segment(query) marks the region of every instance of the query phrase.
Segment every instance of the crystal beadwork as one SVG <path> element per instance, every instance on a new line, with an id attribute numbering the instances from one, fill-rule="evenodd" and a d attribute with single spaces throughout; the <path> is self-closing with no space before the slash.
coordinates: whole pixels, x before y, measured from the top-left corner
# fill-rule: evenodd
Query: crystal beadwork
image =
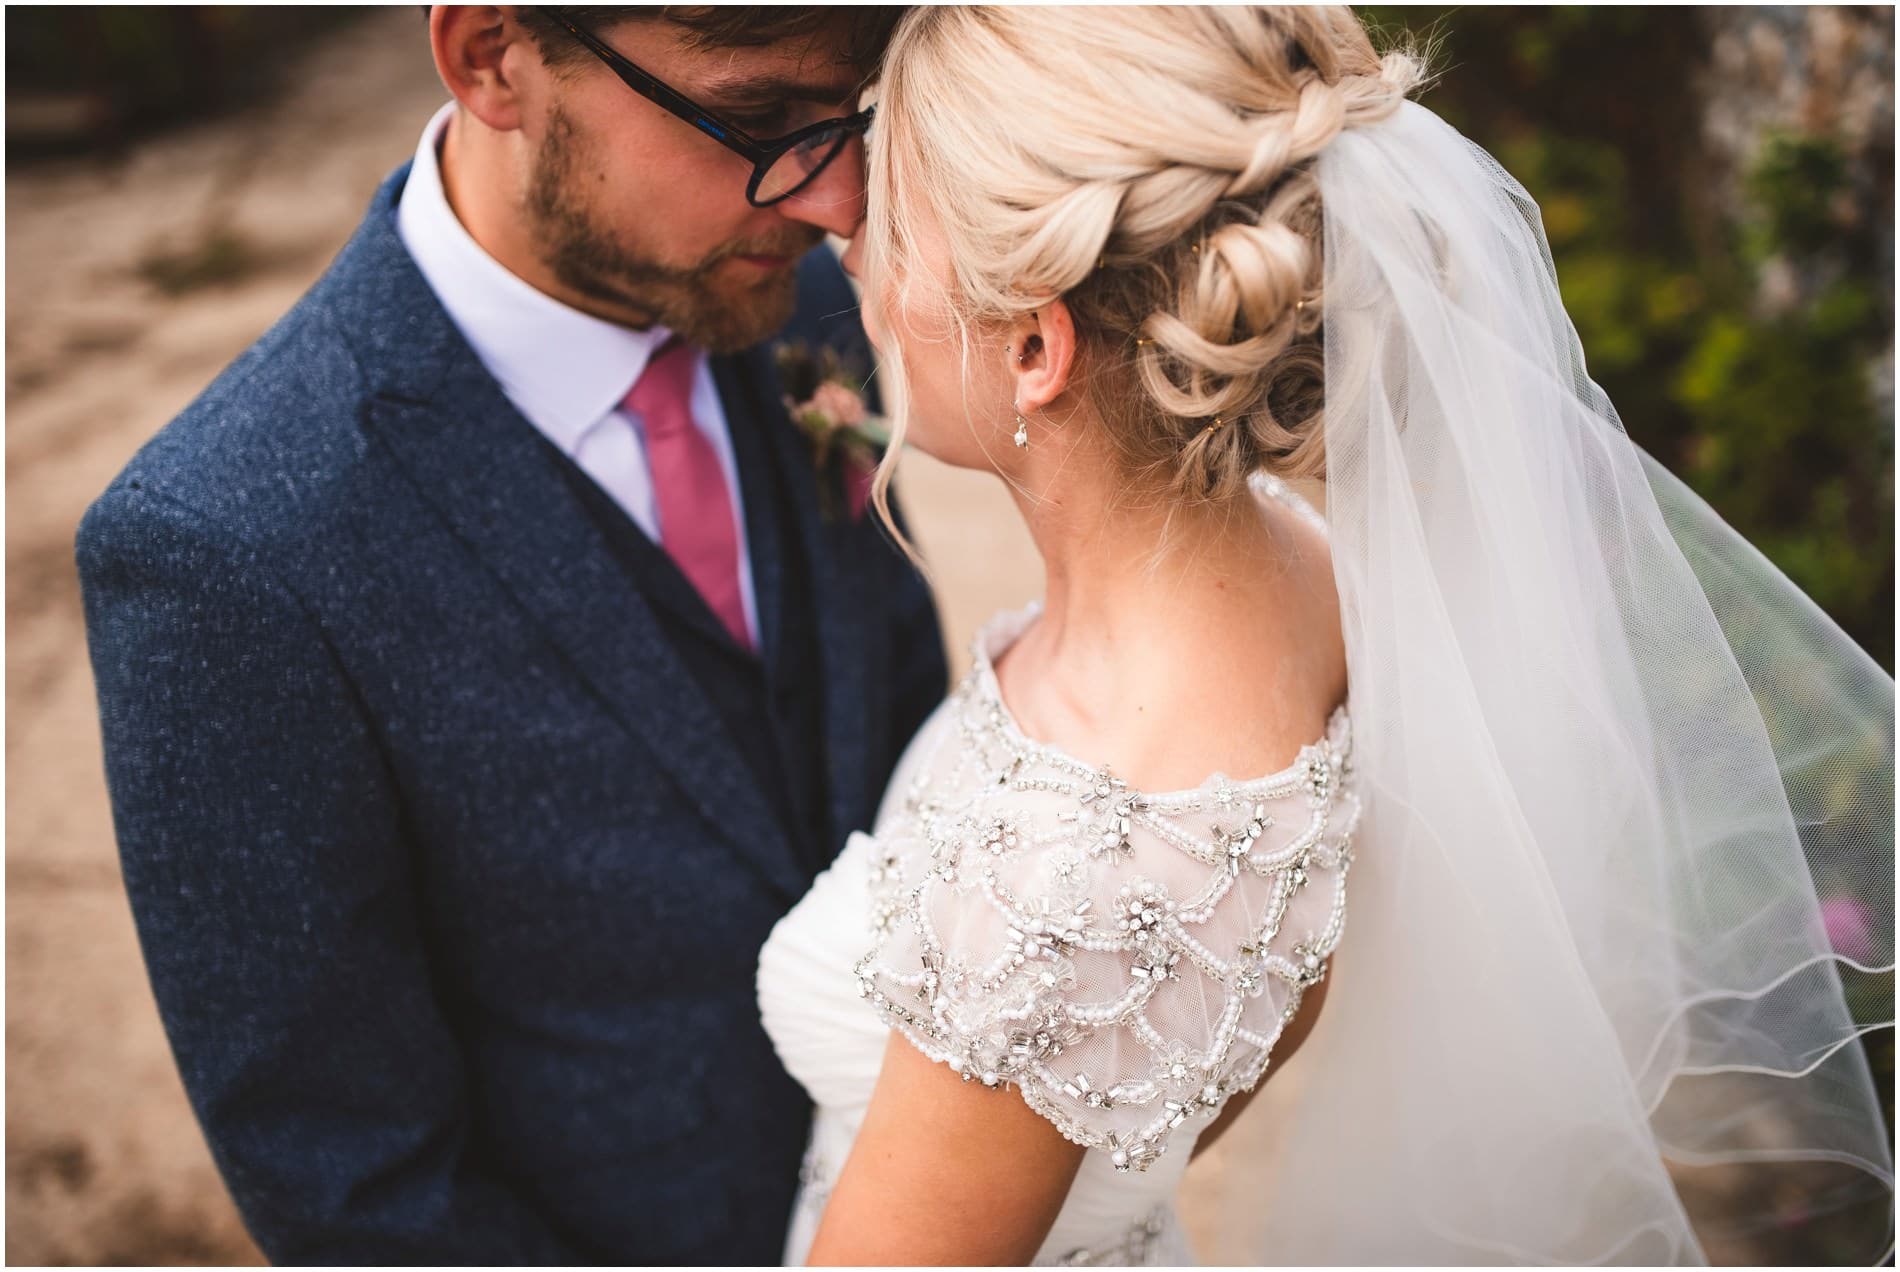
<path id="1" fill-rule="evenodd" d="M 1197 1134 L 1233 1095 L 1253 1088 L 1305 989 L 1318 982 L 1343 931 L 1345 882 L 1359 807 L 1352 780 L 1350 721 L 1343 703 L 1330 715 L 1325 733 L 1276 774 L 1241 782 L 1217 773 L 1196 789 L 1163 793 L 1138 790 L 1104 766 L 1091 765 L 1021 734 L 997 690 L 988 627 L 977 635 L 971 668 L 940 710 L 945 722 L 917 758 L 917 772 L 876 829 L 867 902 L 875 944 L 853 968 L 869 1008 L 931 1058 L 988 1087 L 1010 1087 L 1070 1141 L 1104 1154 L 1115 1172 L 1150 1171 L 1176 1133 Z M 1084 1261 L 1140 1262 L 1091 1246 Z"/>
<path id="2" fill-rule="evenodd" d="M 1160 1253 L 1160 1238 L 1174 1227 L 1175 1217 L 1171 1206 L 1162 1205 L 1135 1221 L 1120 1238 L 1099 1246 L 1074 1248 L 1052 1262 L 1051 1266 L 1144 1266 L 1160 1262 L 1151 1256 Z"/>

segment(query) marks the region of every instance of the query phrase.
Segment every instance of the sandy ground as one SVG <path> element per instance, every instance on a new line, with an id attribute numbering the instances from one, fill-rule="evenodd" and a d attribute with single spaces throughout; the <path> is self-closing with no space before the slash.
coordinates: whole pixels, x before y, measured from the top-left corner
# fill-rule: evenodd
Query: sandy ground
<path id="1" fill-rule="evenodd" d="M 117 866 L 71 545 L 82 511 L 140 445 L 294 302 L 348 237 L 380 179 L 412 151 L 419 128 L 442 99 L 413 8 L 392 9 L 314 45 L 271 104 L 147 143 L 117 159 L 35 168 L 7 179 L 7 626 L 7 1262 L 12 1263 L 221 1263 L 258 1261 L 215 1172 L 173 1066 L 147 984 Z M 915 456 L 901 482 L 921 544 L 939 568 L 946 625 L 958 656 L 982 616 L 1037 594 L 1040 571 L 1002 490 L 993 480 L 947 469 Z M 257 266 L 232 283 L 167 297 L 141 277 L 139 263 L 155 253 L 187 251 L 224 223 L 249 245 Z"/>

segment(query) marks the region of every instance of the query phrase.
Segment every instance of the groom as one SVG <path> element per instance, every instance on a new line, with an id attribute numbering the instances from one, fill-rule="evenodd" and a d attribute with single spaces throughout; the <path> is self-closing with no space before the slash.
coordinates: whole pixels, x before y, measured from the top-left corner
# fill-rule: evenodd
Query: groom
<path id="1" fill-rule="evenodd" d="M 861 354 L 854 301 L 821 236 L 851 231 L 862 210 L 862 118 L 849 118 L 896 16 L 889 10 L 435 7 L 428 24 L 437 69 L 456 100 L 429 124 L 414 161 L 388 178 L 351 243 L 301 302 L 143 450 L 88 512 L 77 548 L 123 870 L 157 1000 L 190 1098 L 250 1231 L 274 1262 L 776 1264 L 796 1183 L 810 1109 L 759 1025 L 753 975 L 762 940 L 854 828 L 866 826 L 897 754 L 946 689 L 946 664 L 927 588 L 787 418 L 773 355 L 776 339 Z M 843 116 L 780 155 L 736 152 L 732 129 L 769 140 Z"/>

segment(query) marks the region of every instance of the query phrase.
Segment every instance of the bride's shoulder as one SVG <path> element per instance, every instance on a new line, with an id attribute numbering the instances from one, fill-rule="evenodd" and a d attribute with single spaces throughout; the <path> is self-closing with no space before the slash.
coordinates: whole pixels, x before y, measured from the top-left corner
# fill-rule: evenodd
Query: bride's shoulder
<path id="1" fill-rule="evenodd" d="M 993 655 L 1006 649 L 1041 609 L 1035 603 L 995 615 L 977 633 L 970 665 L 896 769 L 876 825 L 878 836 L 900 853 L 909 848 L 928 853 L 936 871 L 955 859 L 954 882 L 965 892 L 984 878 L 983 866 L 1004 867 L 994 877 L 1021 884 L 1074 886 L 1083 877 L 1103 881 L 1104 873 L 1080 867 L 1103 858 L 1146 866 L 1171 876 L 1209 863 L 1233 865 L 1222 853 L 1263 834 L 1256 822 L 1310 845 L 1326 826 L 1340 827 L 1340 793 L 1351 777 L 1352 735 L 1347 703 L 1340 701 L 1292 746 L 1276 752 L 1273 766 L 1208 765 L 1192 767 L 1193 778 L 1174 786 L 1138 780 L 1112 763 L 1099 763 L 1027 734 L 1002 696 Z M 965 858 L 968 846 L 985 850 Z"/>
<path id="2" fill-rule="evenodd" d="M 967 691 L 978 708 L 998 716 L 1006 734 L 1038 739 L 1037 751 L 1111 766 L 1133 786 L 1153 793 L 1208 786 L 1219 774 L 1243 779 L 1280 770 L 1308 744 L 1320 739 L 1347 704 L 1346 662 L 1337 601 L 1325 556 L 1306 557 L 1304 546 L 1289 543 L 1284 570 L 1265 606 L 1195 626 L 1169 620 L 1133 623 L 1119 638 L 1130 653 L 1110 670 L 1076 674 L 1015 638 L 1033 624 L 1034 608 L 996 616 L 974 648 Z"/>

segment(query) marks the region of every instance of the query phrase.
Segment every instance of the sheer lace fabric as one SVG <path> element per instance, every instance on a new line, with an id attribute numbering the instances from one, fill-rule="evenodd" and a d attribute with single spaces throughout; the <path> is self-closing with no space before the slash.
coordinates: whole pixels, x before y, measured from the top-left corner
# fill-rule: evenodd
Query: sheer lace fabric
<path id="1" fill-rule="evenodd" d="M 1106 1152 L 1118 1169 L 1146 1170 L 1184 1121 L 1216 1114 L 1230 1093 L 1252 1087 L 1306 987 L 1318 980 L 1343 928 L 1353 799 L 1339 790 L 1350 774 L 1349 721 L 1343 706 L 1333 713 L 1326 736 L 1280 773 L 1243 783 L 1216 774 L 1197 790 L 1147 796 L 1111 774 L 1024 739 L 1001 708 L 988 661 L 979 659 L 951 701 L 949 734 L 905 790 L 901 809 L 873 847 L 872 925 L 879 941 L 855 966 L 862 992 L 883 1017 L 928 1055 L 989 1086 L 1008 1083 L 1071 1140 Z"/>

